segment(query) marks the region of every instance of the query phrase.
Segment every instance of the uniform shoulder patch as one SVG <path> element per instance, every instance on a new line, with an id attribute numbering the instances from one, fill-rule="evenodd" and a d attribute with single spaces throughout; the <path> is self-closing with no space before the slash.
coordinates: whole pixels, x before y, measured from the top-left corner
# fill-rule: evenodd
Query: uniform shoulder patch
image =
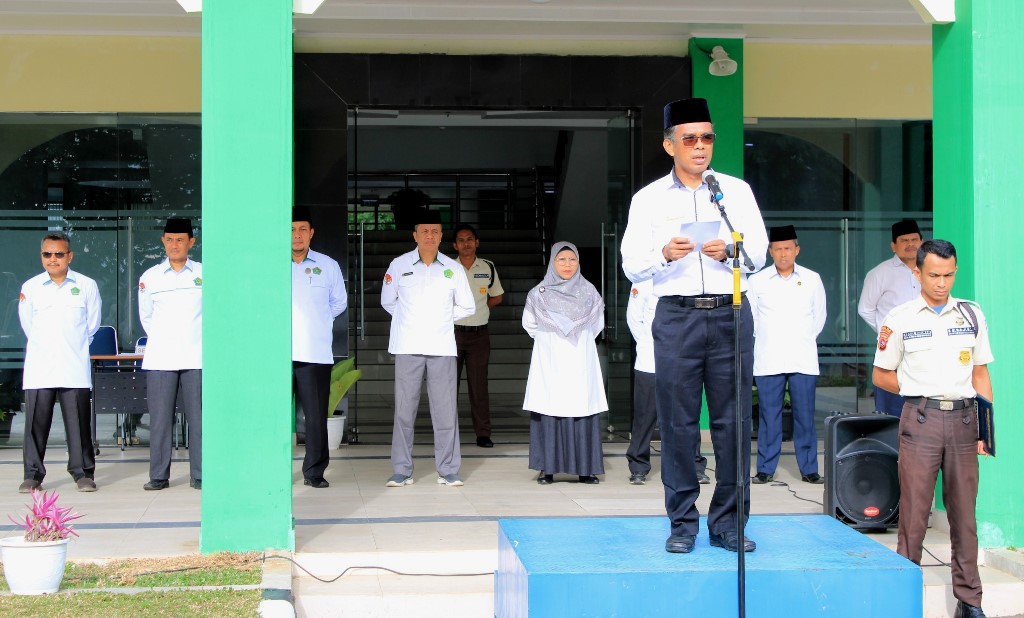
<path id="1" fill-rule="evenodd" d="M 878 349 L 884 351 L 887 347 L 888 342 L 891 335 L 892 335 L 893 331 L 890 327 L 883 325 L 879 332 Z"/>
<path id="2" fill-rule="evenodd" d="M 24 293 L 19 293 L 19 302 L 23 303 L 24 302 L 28 299 Z"/>

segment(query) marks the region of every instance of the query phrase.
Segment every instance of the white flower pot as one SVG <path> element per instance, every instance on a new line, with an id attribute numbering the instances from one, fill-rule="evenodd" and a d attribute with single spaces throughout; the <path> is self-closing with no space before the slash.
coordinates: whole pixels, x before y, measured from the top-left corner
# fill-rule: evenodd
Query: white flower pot
<path id="1" fill-rule="evenodd" d="M 347 419 L 347 414 L 327 417 L 327 440 L 329 450 L 335 450 L 339 449 L 345 433 Z"/>
<path id="2" fill-rule="evenodd" d="M 5 577 L 11 592 L 20 595 L 39 595 L 57 592 L 63 577 L 69 539 L 56 541 L 34 542 L 25 541 L 24 536 L 0 538 L 0 553 L 2 557 Z"/>

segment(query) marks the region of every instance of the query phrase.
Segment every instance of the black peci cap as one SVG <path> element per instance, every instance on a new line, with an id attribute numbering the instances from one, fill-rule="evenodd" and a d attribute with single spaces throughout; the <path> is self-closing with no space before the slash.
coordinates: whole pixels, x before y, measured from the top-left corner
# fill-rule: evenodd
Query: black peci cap
<path id="1" fill-rule="evenodd" d="M 193 237 L 193 229 L 191 219 L 187 218 L 169 218 L 166 222 L 164 230 L 164 234 L 179 234 L 183 233 L 188 234 L 189 238 Z"/>
<path id="2" fill-rule="evenodd" d="M 677 125 L 689 123 L 704 122 L 712 122 L 710 113 L 706 99 L 702 98 L 691 98 L 668 103 L 664 108 L 664 129 L 668 129 Z"/>

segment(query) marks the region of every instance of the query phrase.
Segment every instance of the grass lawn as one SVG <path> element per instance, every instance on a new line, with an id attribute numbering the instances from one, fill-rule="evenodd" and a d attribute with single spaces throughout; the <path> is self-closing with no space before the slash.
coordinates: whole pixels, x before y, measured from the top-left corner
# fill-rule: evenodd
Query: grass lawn
<path id="1" fill-rule="evenodd" d="M 68 563 L 60 590 L 57 594 L 31 597 L 27 596 L 0 595 L 0 615 L 34 617 L 38 616 L 80 618 L 92 617 L 179 616 L 200 617 L 255 616 L 261 597 L 260 590 L 201 590 L 151 591 L 129 594 L 102 591 L 102 589 L 259 585 L 261 578 L 261 553 L 240 554 L 220 553 L 207 556 L 191 556 L 162 559 L 131 559 L 108 561 L 104 563 Z M 0 590 L 7 591 L 7 586 L 4 578 Z"/>

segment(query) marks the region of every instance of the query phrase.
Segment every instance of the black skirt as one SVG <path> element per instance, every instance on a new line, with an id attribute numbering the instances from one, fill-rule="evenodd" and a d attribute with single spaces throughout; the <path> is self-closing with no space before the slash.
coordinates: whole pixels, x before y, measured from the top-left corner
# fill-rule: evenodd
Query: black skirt
<path id="1" fill-rule="evenodd" d="M 529 468 L 549 474 L 563 473 L 584 476 L 604 474 L 603 457 L 599 413 L 584 417 L 557 417 L 531 412 L 530 421 L 530 437 Z"/>

